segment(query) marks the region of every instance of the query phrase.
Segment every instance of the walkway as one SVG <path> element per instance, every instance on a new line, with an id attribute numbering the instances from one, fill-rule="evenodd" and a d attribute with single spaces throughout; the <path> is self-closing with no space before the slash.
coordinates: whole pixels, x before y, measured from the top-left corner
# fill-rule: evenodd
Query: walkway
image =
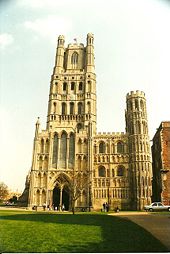
<path id="1" fill-rule="evenodd" d="M 108 215 L 119 216 L 127 218 L 135 223 L 139 225 L 148 231 L 155 237 L 161 241 L 168 249 L 169 252 L 170 250 L 170 212 L 169 214 L 157 213 L 159 214 L 154 213 L 142 212 L 118 212 L 120 213 L 116 213 L 110 214 Z"/>

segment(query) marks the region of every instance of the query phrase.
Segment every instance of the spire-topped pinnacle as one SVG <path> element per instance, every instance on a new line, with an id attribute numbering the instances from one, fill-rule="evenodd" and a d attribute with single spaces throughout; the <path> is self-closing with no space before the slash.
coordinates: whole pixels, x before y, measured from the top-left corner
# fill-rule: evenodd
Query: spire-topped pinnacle
<path id="1" fill-rule="evenodd" d="M 40 117 L 38 117 L 36 123 L 36 125 L 40 125 L 40 120 L 39 122 Z"/>

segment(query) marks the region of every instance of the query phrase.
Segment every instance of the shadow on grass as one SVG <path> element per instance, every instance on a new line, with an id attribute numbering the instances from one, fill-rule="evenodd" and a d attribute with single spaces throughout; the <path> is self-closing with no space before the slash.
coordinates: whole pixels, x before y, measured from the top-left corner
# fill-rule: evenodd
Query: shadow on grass
<path id="1" fill-rule="evenodd" d="M 54 230 L 54 235 L 56 227 L 60 227 L 63 232 L 62 236 L 63 238 L 63 242 L 59 242 L 60 235 L 55 235 L 56 241 L 44 238 L 41 234 L 41 229 L 33 231 L 31 235 L 28 230 L 22 231 L 32 242 L 32 252 L 86 252 L 136 252 L 163 252 L 167 251 L 166 247 L 152 235 L 147 231 L 138 225 L 128 219 L 115 216 L 110 216 L 98 214 L 91 214 L 86 213 L 73 215 L 71 214 L 35 213 L 21 213 L 13 212 L 11 215 L 8 211 L 8 214 L 1 216 L 1 221 L 4 220 L 10 223 L 14 221 L 17 222 L 18 228 L 16 226 L 16 230 L 21 230 L 20 222 L 26 222 L 27 226 L 32 225 L 31 222 L 35 222 L 32 227 L 38 228 L 41 224 L 41 228 L 45 228 L 45 230 Z M 95 227 L 99 227 L 101 231 L 101 239 L 96 240 L 95 238 L 90 241 L 86 241 L 87 233 L 88 235 L 92 231 L 88 231 L 88 228 L 94 226 L 93 233 L 93 238 L 95 233 L 94 234 Z M 30 252 L 30 250 L 23 249 L 19 247 L 10 252 Z M 41 248 L 37 246 L 42 244 L 42 241 L 46 242 L 47 247 Z M 35 234 L 40 234 L 41 238 L 37 237 L 37 242 L 33 243 Z M 2 252 L 9 252 L 10 248 L 3 247 Z M 71 237 L 74 237 L 74 231 L 76 239 L 72 242 Z M 26 236 L 22 235 L 23 241 Z M 84 236 L 84 240 L 79 238 L 80 237 Z M 10 227 L 5 229 L 10 231 Z M 80 231 L 84 229 L 84 234 Z M 68 244 L 68 239 L 70 236 L 70 241 Z M 85 230 L 82 226 L 86 226 Z M 3 246 L 3 240 L 1 239 L 2 244 Z M 73 230 L 69 230 L 73 227 Z"/>

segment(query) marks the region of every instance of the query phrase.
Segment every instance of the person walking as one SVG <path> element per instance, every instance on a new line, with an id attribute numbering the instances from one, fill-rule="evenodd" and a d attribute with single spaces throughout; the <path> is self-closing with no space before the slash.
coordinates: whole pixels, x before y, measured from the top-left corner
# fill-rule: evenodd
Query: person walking
<path id="1" fill-rule="evenodd" d="M 107 204 L 103 203 L 103 211 L 106 212 L 106 205 Z"/>

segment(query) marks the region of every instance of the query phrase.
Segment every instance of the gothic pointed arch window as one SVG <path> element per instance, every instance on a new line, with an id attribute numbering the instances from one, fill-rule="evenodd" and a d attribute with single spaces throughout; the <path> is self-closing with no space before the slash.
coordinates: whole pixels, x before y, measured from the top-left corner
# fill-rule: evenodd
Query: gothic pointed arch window
<path id="1" fill-rule="evenodd" d="M 78 114 L 82 114 L 83 112 L 83 106 L 82 102 L 79 102 L 78 105 Z"/>
<path id="2" fill-rule="evenodd" d="M 63 102 L 62 105 L 62 115 L 66 115 L 67 106 L 65 102 Z"/>
<path id="3" fill-rule="evenodd" d="M 53 152 L 52 163 L 54 164 L 55 163 L 56 164 L 57 163 L 58 149 L 58 135 L 59 134 L 55 133 L 53 141 Z M 56 165 L 55 166 L 56 168 Z"/>
<path id="4" fill-rule="evenodd" d="M 69 159 L 68 164 L 69 162 L 68 166 L 69 164 L 69 168 L 73 168 L 74 166 L 75 152 L 75 138 L 74 133 L 72 133 L 70 134 L 69 145 Z"/>
<path id="5" fill-rule="evenodd" d="M 67 146 L 67 134 L 64 130 L 61 136 L 60 147 L 59 167 L 62 168 L 66 168 L 66 162 Z"/>
<path id="6" fill-rule="evenodd" d="M 74 102 L 70 102 L 70 115 L 73 115 L 74 113 Z"/>
<path id="7" fill-rule="evenodd" d="M 78 63 L 78 53 L 76 52 L 74 52 L 71 57 L 71 64 L 73 65 L 77 65 Z"/>

